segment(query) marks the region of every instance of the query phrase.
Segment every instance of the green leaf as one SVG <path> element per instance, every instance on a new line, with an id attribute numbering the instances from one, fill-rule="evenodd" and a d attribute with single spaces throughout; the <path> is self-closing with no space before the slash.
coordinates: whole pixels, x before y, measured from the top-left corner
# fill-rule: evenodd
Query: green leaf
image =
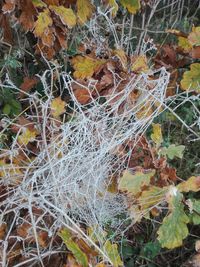
<path id="1" fill-rule="evenodd" d="M 161 247 L 159 242 L 158 241 L 156 242 L 150 242 L 146 243 L 142 249 L 141 254 L 143 256 L 151 260 L 152 260 L 159 254 Z"/>
<path id="2" fill-rule="evenodd" d="M 200 63 L 194 63 L 190 65 L 190 71 L 188 71 L 184 72 L 183 77 L 180 84 L 181 84 L 181 88 L 184 90 L 194 90 L 198 92 L 200 92 Z"/>
<path id="3" fill-rule="evenodd" d="M 159 154 L 161 155 L 168 156 L 169 159 L 174 159 L 174 157 L 182 158 L 184 149 L 185 149 L 185 146 L 182 145 L 176 146 L 173 144 L 168 147 L 169 148 L 164 147 L 159 150 Z"/>
<path id="4" fill-rule="evenodd" d="M 140 192 L 141 192 L 142 186 L 147 185 L 149 185 L 151 177 L 154 176 L 155 172 L 155 170 L 145 171 L 147 172 L 142 171 L 138 171 L 133 174 L 129 171 L 126 170 L 123 175 L 120 181 L 119 185 L 119 189 L 123 191 L 127 191 L 135 195 L 136 194 Z"/>
<path id="5" fill-rule="evenodd" d="M 199 225 L 200 223 L 200 200 L 194 199 L 189 199 L 188 198 L 187 203 L 189 207 L 190 212 L 189 216 L 191 221 L 194 225 Z"/>
<path id="6" fill-rule="evenodd" d="M 164 248 L 172 249 L 181 246 L 183 242 L 183 239 L 187 237 L 188 236 L 188 232 L 187 223 L 189 222 L 189 218 L 184 211 L 184 206 L 182 202 L 183 196 L 177 189 L 173 187 L 170 193 L 172 193 L 171 194 L 168 201 L 170 210 L 170 213 L 164 219 L 158 231 L 158 239 L 162 247 Z"/>
<path id="7" fill-rule="evenodd" d="M 88 260 L 86 255 L 72 239 L 72 236 L 69 230 L 65 228 L 66 229 L 61 230 L 61 233 L 60 231 L 59 235 L 62 239 L 66 246 L 73 254 L 78 263 L 82 265 L 84 267 L 88 267 Z"/>
<path id="8" fill-rule="evenodd" d="M 120 0 L 120 2 L 124 8 L 128 8 L 127 9 L 130 13 L 135 14 L 140 8 L 140 0 Z"/>
<path id="9" fill-rule="evenodd" d="M 11 111 L 11 106 L 9 104 L 5 104 L 2 111 L 3 111 L 3 114 L 9 115 Z"/>
<path id="10" fill-rule="evenodd" d="M 113 244 L 108 240 L 107 240 L 103 247 L 103 248 L 111 261 L 112 261 L 113 267 L 123 266 L 124 265 L 122 261 L 118 252 L 118 249 L 117 244 Z"/>

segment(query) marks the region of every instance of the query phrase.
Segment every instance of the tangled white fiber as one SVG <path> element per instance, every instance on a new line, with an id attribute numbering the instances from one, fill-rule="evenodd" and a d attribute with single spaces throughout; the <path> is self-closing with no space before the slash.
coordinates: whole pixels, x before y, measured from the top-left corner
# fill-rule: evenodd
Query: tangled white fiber
<path id="1" fill-rule="evenodd" d="M 64 89 L 68 90 L 75 104 L 73 115 L 69 121 L 62 124 L 61 128 L 56 128 L 54 119 L 49 117 L 49 106 L 52 100 L 52 87 L 47 85 L 48 70 L 41 78 L 48 101 L 43 101 L 35 95 L 29 95 L 31 105 L 42 117 L 38 115 L 38 126 L 42 134 L 42 139 L 38 143 L 41 152 L 30 162 L 23 174 L 23 181 L 13 191 L 9 198 L 0 203 L 4 210 L 1 216 L 1 220 L 12 211 L 15 215 L 6 238 L 1 244 L 3 248 L 2 266 L 6 266 L 7 245 L 15 220 L 19 225 L 26 220 L 20 214 L 20 209 L 29 209 L 33 233 L 37 247 L 35 251 L 28 246 L 22 237 L 16 237 L 24 242 L 24 255 L 28 259 L 14 266 L 22 266 L 27 263 L 31 264 L 37 260 L 42 263 L 42 259 L 48 255 L 54 253 L 54 246 L 48 251 L 38 245 L 37 231 L 43 226 L 48 233 L 49 237 L 53 236 L 61 225 L 67 227 L 80 235 L 84 240 L 93 245 L 100 251 L 104 258 L 111 262 L 101 243 L 105 224 L 109 222 L 116 232 L 128 217 L 127 206 L 125 199 L 121 194 L 112 193 L 107 190 L 110 183 L 114 168 L 116 176 L 126 168 L 127 160 L 130 154 L 122 155 L 117 150 L 125 141 L 130 140 L 136 143 L 139 137 L 161 111 L 165 98 L 165 93 L 169 78 L 168 72 L 163 68 L 157 71 L 157 80 L 149 79 L 149 74 L 143 74 L 132 78 L 122 92 L 117 90 L 120 83 L 116 84 L 112 92 L 100 103 L 99 99 L 95 99 L 86 107 L 78 103 L 71 87 L 73 79 L 63 72 Z M 81 229 L 82 223 L 94 229 L 94 235 L 99 240 L 100 248 L 93 242 L 91 237 L 87 236 Z M 15 156 L 19 147 L 18 143 L 14 141 L 12 149 L 4 152 L 10 154 L 10 159 Z M 35 218 L 32 210 L 33 206 L 40 208 L 46 212 Z M 54 219 L 54 223 L 50 227 L 46 225 L 44 219 L 49 213 Z M 137 89 L 140 97 L 134 103 L 130 99 L 131 92 Z M 47 142 L 47 128 L 52 136 L 52 141 Z M 5 182 L 14 177 L 5 177 L 1 182 Z M 141 111 L 139 120 L 136 115 Z M 120 218 L 120 214 L 126 217 Z M 153 112 L 148 111 L 153 108 Z"/>

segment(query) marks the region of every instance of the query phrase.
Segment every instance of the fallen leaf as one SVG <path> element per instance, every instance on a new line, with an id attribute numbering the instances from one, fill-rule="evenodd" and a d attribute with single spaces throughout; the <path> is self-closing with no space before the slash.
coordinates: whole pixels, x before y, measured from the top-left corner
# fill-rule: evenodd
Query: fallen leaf
<path id="1" fill-rule="evenodd" d="M 187 192 L 191 191 L 196 192 L 200 191 L 200 176 L 193 176 L 191 177 L 185 181 L 182 182 L 177 185 L 178 190 L 181 192 Z"/>
<path id="2" fill-rule="evenodd" d="M 56 118 L 57 118 L 64 113 L 65 113 L 66 110 L 65 109 L 66 104 L 65 101 L 61 100 L 61 97 L 58 97 L 52 100 L 50 108 L 51 108 L 51 113 L 55 119 Z"/>
<path id="3" fill-rule="evenodd" d="M 78 21 L 81 25 L 85 24 L 86 21 L 91 17 L 94 10 L 94 6 L 92 4 L 90 0 L 77 0 L 76 6 L 77 8 L 77 13 Z"/>
<path id="4" fill-rule="evenodd" d="M 111 261 L 112 261 L 112 265 L 113 267 L 124 266 L 124 265 L 121 259 L 118 251 L 118 247 L 117 244 L 113 244 L 108 240 L 107 240 L 104 245 L 103 248 Z"/>
<path id="5" fill-rule="evenodd" d="M 127 9 L 130 13 L 134 14 L 139 10 L 141 6 L 140 4 L 140 0 L 120 0 L 120 2 L 124 8 L 128 8 Z"/>
<path id="6" fill-rule="evenodd" d="M 188 37 L 188 41 L 189 41 L 191 45 L 195 46 L 199 46 L 200 44 L 200 26 L 198 27 L 194 27 L 192 28 L 192 32 L 190 33 Z"/>
<path id="7" fill-rule="evenodd" d="M 4 6 L 3 4 L 2 10 L 4 14 L 8 13 L 12 13 L 10 12 L 14 11 L 15 7 L 15 0 L 6 0 Z"/>
<path id="8" fill-rule="evenodd" d="M 88 267 L 88 259 L 86 255 L 73 240 L 72 237 L 72 236 L 68 229 L 64 228 L 66 229 L 62 229 L 59 233 L 59 235 L 62 239 L 66 246 L 73 254 L 77 262 L 83 267 Z"/>
<path id="9" fill-rule="evenodd" d="M 153 140 L 157 147 L 159 147 L 163 141 L 161 126 L 160 124 L 156 124 L 152 123 L 153 131 L 153 133 L 151 135 L 151 139 Z"/>
<path id="10" fill-rule="evenodd" d="M 3 240 L 6 234 L 7 228 L 7 224 L 5 223 L 1 223 L 0 226 L 0 240 Z"/>
<path id="11" fill-rule="evenodd" d="M 22 7 L 21 5 L 22 11 L 20 15 L 19 20 L 19 21 L 22 25 L 26 32 L 31 31 L 33 30 L 35 21 L 34 17 L 38 14 L 37 13 L 32 2 L 33 1 L 28 0 L 24 0 L 23 3 Z"/>
<path id="12" fill-rule="evenodd" d="M 72 9 L 70 8 L 65 8 L 65 7 L 61 5 L 59 6 L 51 5 L 49 6 L 50 10 L 54 11 L 54 12 L 58 17 L 59 15 L 59 17 L 62 22 L 62 23 L 70 28 L 74 27 L 76 24 L 76 17 Z"/>
<path id="13" fill-rule="evenodd" d="M 155 172 L 155 170 L 141 171 L 136 171 L 133 175 L 130 171 L 126 170 L 127 171 L 124 171 L 123 175 L 120 180 L 119 185 L 119 190 L 126 191 L 135 195 L 140 192 L 141 192 L 143 186 L 145 185 L 149 185 L 150 183 L 151 178 L 154 176 Z"/>
<path id="14" fill-rule="evenodd" d="M 131 67 L 131 71 L 132 71 L 139 74 L 143 72 L 147 72 L 149 69 L 147 63 L 147 59 L 145 55 L 141 55 L 137 56 L 133 56 L 131 59 L 132 64 Z"/>
<path id="15" fill-rule="evenodd" d="M 32 0 L 32 5 L 33 3 L 34 7 L 40 8 L 47 7 L 46 3 L 41 0 Z"/>
<path id="16" fill-rule="evenodd" d="M 121 63 L 124 70 L 128 69 L 127 68 L 127 63 L 128 63 L 126 54 L 123 49 L 119 48 L 120 49 L 117 49 L 113 51 L 114 55 L 118 57 Z"/>
<path id="17" fill-rule="evenodd" d="M 51 26 L 53 22 L 51 17 L 50 14 L 49 10 L 47 8 L 45 9 L 44 10 L 44 11 L 39 13 L 38 17 L 35 23 L 35 27 L 34 32 L 35 36 L 41 38 L 41 40 L 43 36 L 46 32 L 49 26 Z"/>
<path id="18" fill-rule="evenodd" d="M 188 40 L 187 38 L 183 37 L 178 37 L 178 45 L 183 51 L 188 53 L 189 52 L 192 50 L 192 46 Z"/>
<path id="19" fill-rule="evenodd" d="M 22 130 L 22 135 L 21 133 L 18 137 L 18 141 L 20 145 L 24 145 L 25 146 L 30 142 L 34 142 L 36 139 L 37 131 L 35 130 L 30 130 L 27 128 L 23 127 Z"/>
<path id="20" fill-rule="evenodd" d="M 113 17 L 115 17 L 117 13 L 118 9 L 119 8 L 117 3 L 116 0 L 108 0 L 106 1 L 109 6 L 112 10 L 111 13 Z"/>
<path id="21" fill-rule="evenodd" d="M 30 91 L 38 82 L 39 81 L 37 77 L 24 77 L 23 82 L 20 87 L 20 88 L 23 92 L 20 92 L 20 96 L 21 98 L 24 94 L 24 92 L 26 92 Z"/>
<path id="22" fill-rule="evenodd" d="M 96 59 L 95 59 L 88 57 L 79 56 L 75 56 L 72 60 L 72 65 L 75 71 L 73 74 L 74 78 L 79 79 L 83 79 L 92 77 L 95 72 L 104 64 L 106 63 L 106 60 Z"/>
<path id="23" fill-rule="evenodd" d="M 198 92 L 200 92 L 200 63 L 194 63 L 190 65 L 190 71 L 188 71 L 184 72 L 183 77 L 183 78 L 180 83 L 183 90 L 194 90 Z"/>

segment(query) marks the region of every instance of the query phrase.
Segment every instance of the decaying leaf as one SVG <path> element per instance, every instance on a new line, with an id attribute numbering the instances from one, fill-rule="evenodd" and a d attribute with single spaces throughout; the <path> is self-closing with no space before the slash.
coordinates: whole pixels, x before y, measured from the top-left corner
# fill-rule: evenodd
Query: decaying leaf
<path id="1" fill-rule="evenodd" d="M 178 46 L 182 49 L 183 49 L 184 52 L 190 52 L 192 48 L 192 45 L 191 44 L 186 37 L 178 37 Z"/>
<path id="2" fill-rule="evenodd" d="M 65 109 L 66 104 L 64 100 L 63 102 L 61 99 L 61 97 L 56 97 L 58 98 L 53 99 L 51 103 L 51 113 L 55 119 L 56 118 L 57 118 L 64 113 L 65 113 L 66 110 Z"/>
<path id="3" fill-rule="evenodd" d="M 128 8 L 127 9 L 130 13 L 135 14 L 140 8 L 140 0 L 120 0 L 120 2 L 123 6 L 124 8 Z"/>
<path id="4" fill-rule="evenodd" d="M 166 156 L 170 159 L 173 159 L 175 157 L 182 158 L 184 149 L 185 149 L 185 146 L 181 145 L 177 146 L 173 144 L 168 147 L 163 147 L 159 150 L 159 154 L 165 156 Z"/>
<path id="5" fill-rule="evenodd" d="M 90 0 L 77 0 L 76 7 L 77 5 L 77 14 L 78 20 L 81 25 L 85 24 L 86 21 L 91 17 L 94 10 L 94 6 L 92 4 Z"/>
<path id="6" fill-rule="evenodd" d="M 195 46 L 199 46 L 200 44 L 200 26 L 198 27 L 194 27 L 192 28 L 192 32 L 189 34 L 188 39 L 191 45 Z"/>
<path id="7" fill-rule="evenodd" d="M 131 71 L 132 71 L 139 74 L 143 72 L 147 72 L 149 69 L 147 63 L 147 59 L 145 55 L 140 55 L 138 56 L 133 56 L 131 62 L 132 60 Z"/>
<path id="8" fill-rule="evenodd" d="M 151 135 L 151 139 L 153 140 L 157 147 L 159 147 L 163 141 L 161 126 L 160 124 L 155 124 L 153 123 L 152 125 L 153 129 L 153 133 Z"/>
<path id="9" fill-rule="evenodd" d="M 7 226 L 7 224 L 5 223 L 1 223 L 0 226 L 0 240 L 3 240 L 6 234 Z"/>
<path id="10" fill-rule="evenodd" d="M 158 231 L 158 239 L 162 247 L 167 247 L 165 248 L 172 249 L 181 246 L 183 242 L 183 239 L 187 237 L 188 236 L 188 232 L 187 223 L 189 223 L 189 218 L 186 214 L 184 210 L 184 206 L 182 202 L 183 195 L 175 188 L 173 186 L 171 189 L 171 196 L 169 199 L 169 206 L 170 212 L 164 219 Z"/>
<path id="11" fill-rule="evenodd" d="M 135 195 L 140 192 L 141 192 L 143 186 L 145 185 L 149 185 L 152 176 L 153 177 L 155 173 L 155 170 L 141 171 L 136 171 L 133 175 L 130 171 L 126 170 L 120 180 L 119 186 L 119 190 L 126 191 Z"/>
<path id="12" fill-rule="evenodd" d="M 86 255 L 79 247 L 76 242 L 73 241 L 72 236 L 68 229 L 65 228 L 60 231 L 59 235 L 62 239 L 66 246 L 73 254 L 78 263 L 81 264 L 82 267 L 88 267 L 88 259 Z"/>
<path id="13" fill-rule="evenodd" d="M 200 191 L 200 176 L 193 176 L 191 177 L 187 180 L 178 184 L 177 187 L 180 192 L 187 192 L 191 191 L 196 192 Z"/>
<path id="14" fill-rule="evenodd" d="M 60 6 L 50 5 L 49 8 L 53 11 L 54 11 L 57 16 L 59 16 L 59 17 L 63 24 L 69 27 L 70 28 L 74 27 L 76 24 L 76 17 L 72 9 L 70 8 L 65 8 L 64 6 Z"/>
<path id="15" fill-rule="evenodd" d="M 72 65 L 75 71 L 73 74 L 74 78 L 79 79 L 83 79 L 92 77 L 95 72 L 104 64 L 105 64 L 106 60 L 98 59 L 94 59 L 89 57 L 77 56 L 72 59 Z"/>
<path id="16" fill-rule="evenodd" d="M 23 127 L 22 130 L 22 135 L 21 133 L 18 137 L 18 141 L 20 145 L 24 145 L 25 146 L 30 142 L 34 142 L 36 138 L 37 132 L 36 130 L 30 130 L 29 128 Z"/>
<path id="17" fill-rule="evenodd" d="M 108 240 L 107 240 L 104 245 L 103 248 L 108 256 L 112 262 L 112 266 L 115 267 L 123 266 L 123 263 L 118 252 L 118 249 L 117 244 L 113 244 Z"/>
<path id="18" fill-rule="evenodd" d="M 36 77 L 24 77 L 23 82 L 20 87 L 20 90 L 21 88 L 22 92 L 20 92 L 20 96 L 21 98 L 24 94 L 24 92 L 27 92 L 33 88 L 38 82 L 38 78 Z"/>
<path id="19" fill-rule="evenodd" d="M 119 49 L 121 48 L 117 49 L 113 51 L 115 56 L 117 56 L 119 59 L 121 63 L 124 70 L 128 69 L 127 68 L 127 63 L 128 63 L 126 54 L 123 49 Z"/>
<path id="20" fill-rule="evenodd" d="M 181 88 L 184 90 L 194 90 L 198 92 L 200 92 L 200 63 L 194 63 L 190 65 L 190 71 L 188 71 L 184 72 L 183 77 L 183 79 L 181 81 Z"/>
<path id="21" fill-rule="evenodd" d="M 14 11 L 15 7 L 15 0 L 6 0 L 2 8 L 3 13 L 12 13 L 10 12 Z"/>
<path id="22" fill-rule="evenodd" d="M 40 37 L 38 38 L 42 38 L 44 34 L 45 36 L 47 29 L 48 31 L 48 27 L 52 25 L 53 22 L 51 17 L 50 14 L 49 10 L 47 9 L 48 8 L 44 9 L 44 11 L 39 13 L 38 17 L 35 23 L 35 27 L 34 32 L 35 36 Z"/>

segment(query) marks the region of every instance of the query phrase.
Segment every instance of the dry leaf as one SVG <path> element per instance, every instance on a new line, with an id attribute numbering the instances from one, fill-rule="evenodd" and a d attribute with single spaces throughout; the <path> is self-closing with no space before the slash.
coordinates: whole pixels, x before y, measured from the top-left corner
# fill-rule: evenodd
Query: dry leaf
<path id="1" fill-rule="evenodd" d="M 91 17 L 94 10 L 94 6 L 92 5 L 90 0 L 77 0 L 76 7 L 77 5 L 77 14 L 78 20 L 81 25 L 85 24 L 86 21 Z"/>
<path id="2" fill-rule="evenodd" d="M 56 118 L 57 118 L 64 113 L 65 113 L 66 110 L 65 109 L 66 104 L 64 100 L 63 102 L 61 99 L 61 97 L 58 97 L 52 100 L 50 108 L 51 108 L 51 113 L 55 119 Z"/>
<path id="3" fill-rule="evenodd" d="M 59 6 L 51 5 L 49 6 L 50 10 L 54 11 L 54 12 L 58 17 L 59 15 L 59 17 L 63 24 L 69 27 L 70 28 L 74 27 L 76 24 L 76 17 L 72 9 L 70 8 L 66 8 L 63 6 Z"/>

